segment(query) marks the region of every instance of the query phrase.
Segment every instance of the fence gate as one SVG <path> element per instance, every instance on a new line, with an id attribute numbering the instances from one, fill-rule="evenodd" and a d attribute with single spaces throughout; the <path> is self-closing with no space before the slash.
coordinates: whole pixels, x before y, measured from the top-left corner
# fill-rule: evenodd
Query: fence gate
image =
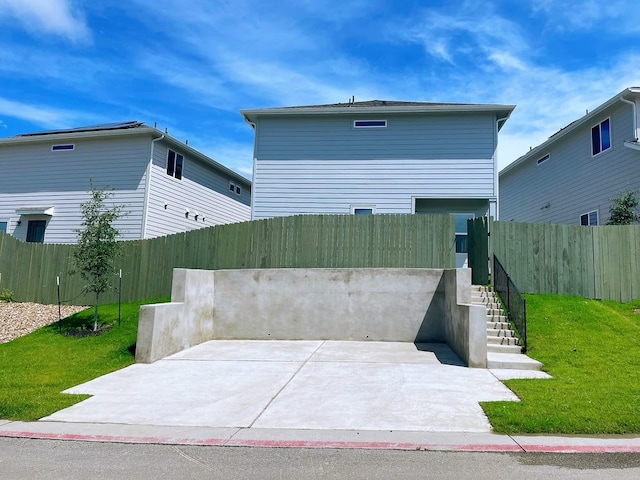
<path id="1" fill-rule="evenodd" d="M 472 270 L 472 283 L 475 285 L 487 285 L 489 282 L 489 217 L 481 217 L 467 220 L 468 232 L 468 244 L 469 266 Z"/>

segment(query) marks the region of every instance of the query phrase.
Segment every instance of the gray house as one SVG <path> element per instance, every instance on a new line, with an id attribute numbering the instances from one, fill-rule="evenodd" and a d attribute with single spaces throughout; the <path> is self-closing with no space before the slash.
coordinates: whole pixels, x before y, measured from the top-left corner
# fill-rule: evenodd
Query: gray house
<path id="1" fill-rule="evenodd" d="M 502 170 L 499 175 L 501 219 L 526 222 L 560 223 L 579 225 L 602 225 L 608 220 L 611 199 L 627 192 L 640 189 L 640 151 L 638 117 L 640 106 L 640 88 L 632 87 L 624 90 L 595 109 L 567 126 Z"/>
<path id="2" fill-rule="evenodd" d="M 466 252 L 466 218 L 487 215 L 497 216 L 497 165 L 496 150 L 499 131 L 515 107 L 511 105 L 464 104 L 387 101 L 378 100 L 358 102 L 351 101 L 347 103 L 248 110 L 240 110 L 245 119 L 255 129 L 252 219 L 303 214 L 457 213 L 457 252 Z"/>
<path id="3" fill-rule="evenodd" d="M 124 205 L 126 214 L 113 225 L 120 230 L 122 240 L 144 239 L 221 224 L 250 220 L 251 182 L 182 142 L 157 129 L 135 121 L 42 132 L 0 139 L 0 164 L 3 173 L 0 177 L 0 230 L 27 242 L 75 243 L 82 219 L 79 205 L 90 198 L 91 181 L 96 188 L 106 188 L 114 193 L 108 202 Z"/>

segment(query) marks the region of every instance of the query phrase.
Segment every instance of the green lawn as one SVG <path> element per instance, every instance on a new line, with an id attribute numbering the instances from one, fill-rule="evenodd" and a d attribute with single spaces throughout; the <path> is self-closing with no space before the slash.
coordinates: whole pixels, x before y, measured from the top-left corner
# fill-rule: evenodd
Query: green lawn
<path id="1" fill-rule="evenodd" d="M 121 325 L 118 325 L 118 304 L 99 305 L 100 322 L 114 325 L 109 331 L 98 336 L 89 336 L 81 338 L 60 335 L 57 324 L 44 327 L 30 334 L 5 344 L 0 344 L 0 418 L 14 420 L 35 420 L 83 400 L 88 396 L 60 394 L 63 390 L 134 363 L 139 305 L 169 300 L 164 298 L 122 305 Z M 64 329 L 93 324 L 93 309 L 89 309 L 63 320 Z"/>
<path id="2" fill-rule="evenodd" d="M 623 304 L 617 302 L 591 300 L 580 297 L 552 295 L 526 295 L 527 301 L 529 356 L 543 362 L 545 370 L 555 378 L 544 380 L 511 380 L 504 383 L 520 397 L 521 402 L 487 402 L 482 405 L 495 431 L 501 433 L 606 434 L 640 434 L 640 314 L 634 311 L 640 309 L 640 301 Z"/>
<path id="3" fill-rule="evenodd" d="M 513 380 L 505 382 L 520 398 L 522 402 L 487 402 L 482 405 L 497 433 L 640 434 L 640 314 L 633 311 L 640 308 L 640 301 L 625 304 L 554 295 L 528 295 L 527 299 L 529 330 L 529 355 L 544 363 L 545 369 L 555 378 L 548 380 Z M 117 304 L 100 305 L 100 321 L 115 325 L 103 335 L 78 338 L 60 335 L 55 324 L 0 346 L 0 418 L 16 420 L 35 420 L 83 400 L 87 396 L 59 394 L 61 391 L 133 363 L 139 305 L 169 300 L 165 298 L 122 305 L 122 325 L 117 325 Z M 88 309 L 64 321 L 66 327 L 92 323 L 92 310 Z"/>

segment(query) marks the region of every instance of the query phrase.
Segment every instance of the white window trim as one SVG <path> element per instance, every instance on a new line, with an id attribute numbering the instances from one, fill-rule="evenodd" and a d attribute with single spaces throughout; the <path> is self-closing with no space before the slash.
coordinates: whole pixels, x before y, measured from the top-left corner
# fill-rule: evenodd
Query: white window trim
<path id="1" fill-rule="evenodd" d="M 376 214 L 376 205 L 374 204 L 352 204 L 350 207 L 351 214 L 355 214 L 355 210 L 358 209 L 370 209 L 372 213 L 370 214 Z"/>
<path id="2" fill-rule="evenodd" d="M 590 132 L 591 138 L 591 142 L 592 158 L 598 156 L 607 151 L 612 149 L 613 145 L 613 138 L 611 117 L 607 117 L 602 120 L 591 127 Z M 601 125 L 608 120 L 609 122 L 609 140 L 610 146 L 606 149 L 602 149 L 602 130 Z M 594 154 L 593 149 L 593 128 L 599 127 L 600 139 L 600 151 Z"/>
<path id="3" fill-rule="evenodd" d="M 584 213 L 580 215 L 579 220 L 579 225 L 584 226 L 596 226 L 600 225 L 600 223 L 599 212 L 597 208 L 596 210 L 592 210 Z M 589 223 L 590 219 L 590 214 L 593 214 L 591 213 L 596 213 L 596 222 L 598 222 L 594 225 L 590 223 L 586 225 L 582 225 L 582 217 L 586 215 Z"/>
<path id="4" fill-rule="evenodd" d="M 388 124 L 386 119 L 361 119 L 359 120 L 354 120 L 353 124 L 353 128 L 361 129 L 376 128 L 386 128 Z M 382 122 L 385 124 L 381 125 L 358 125 L 358 122 Z"/>
<path id="5" fill-rule="evenodd" d="M 176 181 L 181 182 L 184 177 L 185 167 L 185 156 L 181 153 L 171 148 L 167 148 L 166 162 L 167 164 L 165 169 L 165 173 L 169 178 L 173 178 Z M 167 172 L 170 152 L 174 152 L 174 159 L 173 172 L 171 175 Z M 182 156 L 182 166 L 180 179 L 176 177 L 176 169 L 178 156 Z"/>
<path id="6" fill-rule="evenodd" d="M 233 193 L 237 195 L 241 195 L 241 185 L 232 180 L 229 180 L 229 185 L 228 192 Z"/>

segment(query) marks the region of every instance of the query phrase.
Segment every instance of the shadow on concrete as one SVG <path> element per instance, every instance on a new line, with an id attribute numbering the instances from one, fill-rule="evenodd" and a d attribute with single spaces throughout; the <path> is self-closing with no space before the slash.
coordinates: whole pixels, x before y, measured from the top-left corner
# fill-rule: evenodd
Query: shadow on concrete
<path id="1" fill-rule="evenodd" d="M 446 342 L 444 326 L 445 310 L 445 286 L 444 275 L 442 275 L 433 295 L 432 299 L 426 311 L 421 324 L 414 340 L 414 344 L 420 344 L 434 342 Z"/>
<path id="2" fill-rule="evenodd" d="M 466 367 L 466 365 L 453 351 L 446 343 L 413 343 L 419 351 L 429 352 L 434 354 L 439 362 L 446 365 Z"/>

